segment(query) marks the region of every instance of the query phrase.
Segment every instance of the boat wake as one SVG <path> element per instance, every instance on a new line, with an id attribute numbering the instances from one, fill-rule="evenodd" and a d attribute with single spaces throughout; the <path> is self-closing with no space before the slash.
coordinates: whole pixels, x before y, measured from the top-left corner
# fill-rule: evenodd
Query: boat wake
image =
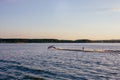
<path id="1" fill-rule="evenodd" d="M 105 53 L 119 53 L 120 55 L 120 50 L 96 50 L 84 49 L 85 48 L 81 49 L 69 49 L 61 48 L 57 48 L 53 45 L 51 46 L 49 46 L 48 49 L 58 50 L 69 51 L 74 51 L 87 52 L 92 52 Z"/>

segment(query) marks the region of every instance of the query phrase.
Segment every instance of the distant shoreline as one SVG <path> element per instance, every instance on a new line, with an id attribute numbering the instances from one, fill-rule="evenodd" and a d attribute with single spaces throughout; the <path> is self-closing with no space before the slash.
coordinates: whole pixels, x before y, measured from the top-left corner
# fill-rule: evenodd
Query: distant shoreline
<path id="1" fill-rule="evenodd" d="M 120 43 L 120 40 L 93 40 L 85 39 L 71 40 L 66 40 L 52 39 L 11 39 L 13 38 L 9 39 L 6 39 L 0 38 L 0 43 Z"/>

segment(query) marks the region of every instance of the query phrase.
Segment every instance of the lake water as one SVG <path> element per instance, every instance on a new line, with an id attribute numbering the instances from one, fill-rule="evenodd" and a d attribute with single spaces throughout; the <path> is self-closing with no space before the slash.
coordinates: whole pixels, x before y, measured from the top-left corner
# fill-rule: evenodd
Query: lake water
<path id="1" fill-rule="evenodd" d="M 77 49 L 81 49 L 84 45 L 85 49 L 105 50 L 120 50 L 120 44 L 118 43 L 25 43 L 22 44 L 0 44 L 0 80 L 120 80 L 120 53 L 106 53 L 88 52 L 70 51 L 66 51 L 47 49 L 49 45 L 54 45 L 57 47 L 62 48 Z"/>

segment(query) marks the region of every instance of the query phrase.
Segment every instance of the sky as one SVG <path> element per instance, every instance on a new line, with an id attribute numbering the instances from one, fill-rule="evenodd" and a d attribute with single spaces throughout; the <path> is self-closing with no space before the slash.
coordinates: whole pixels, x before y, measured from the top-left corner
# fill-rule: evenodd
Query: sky
<path id="1" fill-rule="evenodd" d="M 31 38 L 29 39 L 37 38 L 42 39 L 40 38 L 45 38 L 64 39 L 71 39 L 69 40 L 84 39 L 99 40 L 106 39 L 104 40 L 113 39 L 120 39 L 120 0 L 0 0 L 0 38 Z"/>

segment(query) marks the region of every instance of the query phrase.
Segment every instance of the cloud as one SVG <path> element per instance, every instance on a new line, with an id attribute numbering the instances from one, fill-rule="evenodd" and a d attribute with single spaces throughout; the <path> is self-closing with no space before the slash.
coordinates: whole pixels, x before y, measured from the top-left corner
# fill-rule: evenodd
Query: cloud
<path id="1" fill-rule="evenodd" d="M 92 11 L 105 12 L 120 12 L 120 8 L 119 7 L 117 8 L 95 8 L 91 9 L 91 8 L 86 9 L 86 11 Z"/>
<path id="2" fill-rule="evenodd" d="M 112 11 L 116 12 L 120 12 L 120 8 L 112 8 Z"/>

